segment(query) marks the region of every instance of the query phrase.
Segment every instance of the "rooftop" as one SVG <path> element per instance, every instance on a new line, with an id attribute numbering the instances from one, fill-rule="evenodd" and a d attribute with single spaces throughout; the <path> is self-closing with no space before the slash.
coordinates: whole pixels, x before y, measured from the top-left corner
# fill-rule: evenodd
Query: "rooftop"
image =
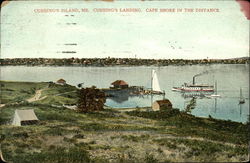
<path id="1" fill-rule="evenodd" d="M 159 105 L 170 104 L 171 104 L 170 100 L 166 99 L 162 100 L 158 100 L 156 101 Z"/>
<path id="2" fill-rule="evenodd" d="M 65 83 L 66 81 L 64 79 L 60 79 L 56 82 L 59 83 Z"/>
<path id="3" fill-rule="evenodd" d="M 112 83 L 110 84 L 113 85 L 127 85 L 129 84 L 122 80 L 117 80 Z"/>

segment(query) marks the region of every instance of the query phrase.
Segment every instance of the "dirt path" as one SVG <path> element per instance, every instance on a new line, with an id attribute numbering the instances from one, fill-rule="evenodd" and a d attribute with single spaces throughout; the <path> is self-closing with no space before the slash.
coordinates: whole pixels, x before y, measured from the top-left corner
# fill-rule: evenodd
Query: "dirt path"
<path id="1" fill-rule="evenodd" d="M 41 95 L 41 94 L 44 89 L 41 89 L 36 91 L 34 96 L 33 97 L 26 100 L 28 102 L 32 102 L 45 99 L 47 96 L 45 96 L 41 98 L 40 99 Z M 6 104 L 0 104 L 0 108 L 4 107 Z M 16 102 L 14 103 L 10 103 L 13 104 L 17 104 L 21 102 Z"/>
<path id="2" fill-rule="evenodd" d="M 45 96 L 41 98 L 40 99 L 41 95 L 41 94 L 43 90 L 44 89 L 39 89 L 41 90 L 37 90 L 35 93 L 34 97 L 27 99 L 28 102 L 32 102 L 44 99 L 48 96 Z"/>

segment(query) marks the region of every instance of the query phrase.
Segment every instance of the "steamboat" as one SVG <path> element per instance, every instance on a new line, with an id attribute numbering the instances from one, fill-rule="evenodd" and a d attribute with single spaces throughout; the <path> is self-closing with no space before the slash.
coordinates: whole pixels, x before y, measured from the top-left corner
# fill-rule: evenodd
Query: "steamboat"
<path id="1" fill-rule="evenodd" d="M 195 77 L 197 76 L 194 76 L 193 79 L 193 83 L 191 84 L 184 83 L 181 87 L 174 87 L 173 86 L 172 91 L 189 92 L 214 92 L 214 87 L 213 85 L 203 84 L 196 84 L 195 81 Z"/>

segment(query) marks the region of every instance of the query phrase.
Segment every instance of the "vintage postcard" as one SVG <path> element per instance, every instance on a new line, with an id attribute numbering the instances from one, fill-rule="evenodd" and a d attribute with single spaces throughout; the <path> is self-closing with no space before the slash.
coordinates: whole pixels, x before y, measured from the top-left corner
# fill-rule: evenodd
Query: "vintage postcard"
<path id="1" fill-rule="evenodd" d="M 16 163 L 152 163 L 179 162 L 244 162 L 249 161 L 249 21 L 249 2 L 244 0 L 195 0 L 189 1 L 167 0 L 136 0 L 132 1 L 118 0 L 84 0 L 80 1 L 4 1 L 1 5 L 0 100 L 0 154 L 1 162 Z"/>

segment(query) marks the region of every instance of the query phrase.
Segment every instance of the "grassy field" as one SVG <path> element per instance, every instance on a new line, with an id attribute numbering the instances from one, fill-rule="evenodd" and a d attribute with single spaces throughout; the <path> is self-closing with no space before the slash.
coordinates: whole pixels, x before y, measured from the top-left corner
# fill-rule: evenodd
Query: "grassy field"
<path id="1" fill-rule="evenodd" d="M 44 89 L 41 96 L 48 96 L 42 100 L 31 102 L 14 103 L 10 100 L 7 102 L 10 104 L 0 108 L 1 138 L 2 138 L 1 147 L 5 160 L 16 163 L 65 162 L 75 163 L 86 162 L 96 163 L 111 162 L 136 163 L 144 162 L 148 163 L 161 162 L 189 162 L 199 161 L 214 162 L 218 161 L 229 162 L 240 162 L 249 160 L 248 155 L 248 125 L 229 121 L 216 120 L 211 118 L 198 118 L 175 109 L 162 112 L 151 112 L 139 111 L 140 108 L 127 112 L 120 112 L 111 108 L 106 108 L 103 111 L 83 114 L 63 107 L 57 107 L 63 104 L 67 100 L 71 103 L 77 100 L 77 96 L 74 92 L 77 89 L 70 86 L 52 86 L 48 87 L 48 83 L 34 83 L 27 85 L 24 83 L 15 82 L 15 88 L 13 92 L 17 91 L 16 95 L 23 99 L 32 97 L 32 93 L 28 94 L 21 94 L 19 84 L 27 86 L 22 88 L 24 91 L 34 87 L 33 96 L 37 90 Z M 34 110 L 40 122 L 36 125 L 18 127 L 10 125 L 15 109 L 30 109 Z M 2 82 L 7 90 L 12 83 L 9 86 L 8 82 Z M 49 100 L 54 93 L 57 94 L 54 100 Z M 68 99 L 60 102 L 61 96 Z M 5 92 L 8 91 L 3 91 L 1 96 L 6 97 Z M 65 92 L 73 92 L 66 96 Z"/>
<path id="2" fill-rule="evenodd" d="M 12 82 L 0 81 L 0 86 L 1 92 L 0 97 L 2 105 L 3 104 L 7 104 L 16 102 L 20 102 L 34 96 L 36 90 L 38 90 L 44 88 L 48 86 L 48 83 L 43 82 L 39 83 L 25 82 Z"/>
<path id="3" fill-rule="evenodd" d="M 41 90 L 41 93 L 40 100 L 35 101 L 35 103 L 44 104 L 52 104 L 56 105 L 69 104 L 75 104 L 77 101 L 77 88 L 73 86 L 69 85 L 60 85 L 47 82 L 41 82 L 37 83 L 29 82 L 14 82 L 0 81 L 1 89 L 0 99 L 2 104 L 7 104 L 19 103 L 27 101 L 27 99 L 31 98 L 35 95 L 36 91 Z"/>
<path id="4" fill-rule="evenodd" d="M 77 95 L 77 91 L 76 87 L 69 85 L 63 85 L 53 84 L 49 84 L 49 88 L 43 90 L 42 93 L 41 97 L 46 96 L 44 97 L 47 97 L 42 100 L 37 101 L 37 103 L 44 104 L 52 104 L 57 105 L 68 104 L 76 104 L 78 98 Z"/>

